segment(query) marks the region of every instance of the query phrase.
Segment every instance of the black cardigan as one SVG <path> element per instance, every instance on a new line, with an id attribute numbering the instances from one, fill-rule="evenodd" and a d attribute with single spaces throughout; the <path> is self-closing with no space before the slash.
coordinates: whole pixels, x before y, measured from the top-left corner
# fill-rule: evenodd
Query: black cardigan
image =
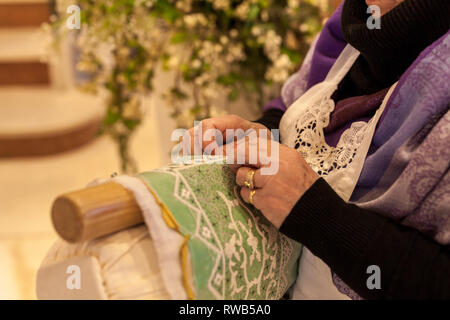
<path id="1" fill-rule="evenodd" d="M 344 202 L 321 177 L 301 198 L 282 225 L 280 231 L 289 237 L 303 244 L 314 254 L 322 259 L 348 286 L 365 299 L 450 299 L 450 251 L 448 246 L 440 245 L 416 230 L 402 225 L 393 220 L 388 219 L 371 211 L 362 209 L 355 205 Z M 368 289 L 366 282 L 371 274 L 366 271 L 371 264 L 380 267 L 381 289 Z"/>

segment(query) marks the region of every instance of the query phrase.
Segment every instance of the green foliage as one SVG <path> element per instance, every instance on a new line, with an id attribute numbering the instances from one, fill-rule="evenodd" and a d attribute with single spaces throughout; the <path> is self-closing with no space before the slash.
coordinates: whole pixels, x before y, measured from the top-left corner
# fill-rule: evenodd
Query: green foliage
<path id="1" fill-rule="evenodd" d="M 311 41 L 321 27 L 322 16 L 316 0 L 109 0 L 77 0 L 81 10 L 81 30 L 76 38 L 81 55 L 76 67 L 89 77 L 82 87 L 94 93 L 104 89 L 108 93 L 107 108 L 102 131 L 112 136 L 118 144 L 124 172 L 136 170 L 128 149 L 130 138 L 141 122 L 140 97 L 151 92 L 153 79 L 158 65 L 175 74 L 174 81 L 165 95 L 168 107 L 172 108 L 172 114 L 179 126 L 187 127 L 192 125 L 193 121 L 226 113 L 228 104 L 244 96 L 247 105 L 261 105 L 279 93 L 280 86 L 301 63 Z M 60 0 L 60 16 L 51 25 L 56 42 L 69 32 L 65 28 L 66 8 L 72 1 Z"/>

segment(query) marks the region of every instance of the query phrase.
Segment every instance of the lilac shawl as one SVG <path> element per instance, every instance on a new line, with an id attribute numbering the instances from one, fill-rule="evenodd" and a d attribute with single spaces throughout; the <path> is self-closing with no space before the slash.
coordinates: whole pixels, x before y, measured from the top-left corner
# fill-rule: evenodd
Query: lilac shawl
<path id="1" fill-rule="evenodd" d="M 356 187 L 350 200 L 361 207 L 374 210 L 380 214 L 423 232 L 441 244 L 450 244 L 450 115 L 449 107 L 450 99 L 450 31 L 422 52 L 416 60 L 402 76 L 389 101 L 375 132 L 369 152 Z M 342 37 L 339 25 L 342 4 L 326 24 L 315 45 L 311 49 L 313 53 L 298 72 L 291 77 L 283 88 L 281 104 L 271 106 L 282 109 L 284 105 L 288 106 L 313 85 L 323 80 L 337 57 L 346 44 Z M 339 290 L 354 299 L 360 298 L 333 273 L 333 281 Z"/>

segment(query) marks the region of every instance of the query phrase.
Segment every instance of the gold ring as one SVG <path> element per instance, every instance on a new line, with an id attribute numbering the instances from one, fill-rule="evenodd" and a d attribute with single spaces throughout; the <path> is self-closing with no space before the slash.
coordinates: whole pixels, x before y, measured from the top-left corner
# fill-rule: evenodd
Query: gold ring
<path id="1" fill-rule="evenodd" d="M 255 195 L 256 191 L 257 190 L 252 190 L 249 195 L 249 199 L 248 199 L 250 204 L 253 205 L 254 205 L 253 202 L 253 196 Z"/>
<path id="2" fill-rule="evenodd" d="M 254 188 L 254 178 L 255 170 L 251 169 L 247 172 L 246 179 L 244 182 L 244 185 L 251 190 L 255 189 Z"/>

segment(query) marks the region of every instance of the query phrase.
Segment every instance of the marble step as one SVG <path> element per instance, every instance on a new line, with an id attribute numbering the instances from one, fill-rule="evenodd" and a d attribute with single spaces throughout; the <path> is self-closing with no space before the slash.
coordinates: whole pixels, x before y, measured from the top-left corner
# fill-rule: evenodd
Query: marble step
<path id="1" fill-rule="evenodd" d="M 0 28 L 23 27 L 29 27 L 31 26 L 36 27 L 40 26 L 43 22 L 47 21 L 50 14 L 49 0 L 0 0 Z"/>
<path id="2" fill-rule="evenodd" d="M 0 89 L 0 157 L 21 157 L 53 154 L 73 149 L 94 139 L 100 126 L 104 113 L 103 102 L 99 98 L 84 94 L 74 89 L 70 90 L 60 90 L 37 87 L 9 87 Z"/>
<path id="3" fill-rule="evenodd" d="M 47 54 L 50 40 L 39 28 L 14 28 L 10 29 L 2 28 L 0 31 L 0 86 L 11 85 L 50 85 L 50 72 L 48 64 L 42 61 Z"/>

